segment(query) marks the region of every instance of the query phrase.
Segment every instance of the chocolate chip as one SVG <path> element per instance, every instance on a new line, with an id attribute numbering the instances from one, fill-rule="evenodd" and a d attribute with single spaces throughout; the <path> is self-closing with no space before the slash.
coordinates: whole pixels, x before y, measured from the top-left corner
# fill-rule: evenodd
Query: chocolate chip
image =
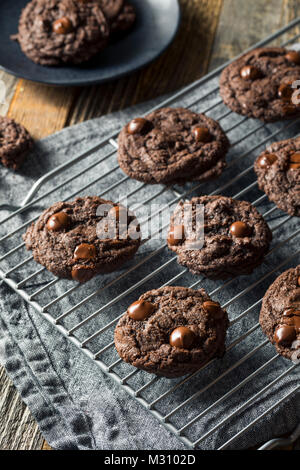
<path id="1" fill-rule="evenodd" d="M 197 142 L 207 143 L 211 141 L 212 140 L 212 136 L 208 129 L 204 127 L 197 127 L 193 129 L 193 134 Z"/>
<path id="2" fill-rule="evenodd" d="M 72 279 L 81 283 L 84 283 L 88 281 L 93 277 L 95 273 L 94 270 L 86 266 L 78 266 L 73 268 L 71 272 Z"/>
<path id="3" fill-rule="evenodd" d="M 129 134 L 133 135 L 139 133 L 144 130 L 148 121 L 146 119 L 142 118 L 135 118 L 129 123 L 127 129 Z"/>
<path id="4" fill-rule="evenodd" d="M 274 154 L 268 154 L 261 156 L 258 161 L 258 164 L 260 167 L 265 169 L 270 167 L 277 159 L 277 156 Z"/>
<path id="5" fill-rule="evenodd" d="M 129 307 L 127 311 L 130 318 L 134 320 L 141 321 L 145 320 L 148 316 L 152 314 L 155 309 L 155 306 L 151 303 L 147 301 L 143 300 L 140 300 L 135 302 Z"/>
<path id="6" fill-rule="evenodd" d="M 300 163 L 293 163 L 289 165 L 289 169 L 293 170 L 297 170 L 300 169 Z"/>
<path id="7" fill-rule="evenodd" d="M 203 306 L 204 310 L 215 318 L 218 319 L 223 317 L 223 312 L 221 308 L 219 303 L 212 301 L 205 301 L 203 304 Z"/>
<path id="8" fill-rule="evenodd" d="M 74 254 L 74 259 L 79 259 L 90 260 L 95 258 L 96 256 L 96 247 L 93 245 L 85 243 L 83 243 L 76 247 Z"/>
<path id="9" fill-rule="evenodd" d="M 295 309 L 293 308 L 287 308 L 289 309 L 285 309 L 283 312 L 283 316 L 293 316 L 295 311 Z"/>
<path id="10" fill-rule="evenodd" d="M 170 228 L 170 229 L 168 237 L 168 244 L 172 246 L 175 246 L 179 244 L 183 241 L 184 235 L 184 226 L 182 225 L 178 225 Z"/>
<path id="11" fill-rule="evenodd" d="M 240 70 L 240 75 L 243 79 L 248 80 L 254 80 L 260 77 L 261 75 L 261 74 L 260 70 L 253 66 L 249 65 L 245 66 Z"/>
<path id="12" fill-rule="evenodd" d="M 286 84 L 281 84 L 278 90 L 278 95 L 283 101 L 287 101 L 290 102 L 292 98 L 292 96 L 295 90 L 292 88 L 290 83 L 284 83 Z"/>
<path id="13" fill-rule="evenodd" d="M 60 230 L 65 229 L 70 225 L 71 221 L 70 217 L 64 212 L 63 211 L 52 215 L 48 220 L 46 225 L 48 230 L 51 231 L 56 231 Z"/>
<path id="14" fill-rule="evenodd" d="M 275 331 L 274 338 L 275 342 L 279 345 L 286 343 L 286 344 L 290 344 L 295 340 L 296 336 L 296 332 L 294 327 L 293 326 L 285 325 L 279 325 Z"/>
<path id="15" fill-rule="evenodd" d="M 73 27 L 72 23 L 70 19 L 66 17 L 62 17 L 54 22 L 52 26 L 53 32 L 55 32 L 57 34 L 66 34 L 70 33 L 73 29 Z"/>
<path id="16" fill-rule="evenodd" d="M 289 51 L 285 56 L 285 57 L 289 62 L 296 63 L 294 64 L 300 65 L 300 54 L 298 52 L 294 51 Z"/>
<path id="17" fill-rule="evenodd" d="M 230 228 L 230 232 L 234 237 L 241 238 L 248 236 L 250 231 L 249 226 L 245 223 L 241 221 L 236 221 L 238 222 L 233 223 Z"/>
<path id="18" fill-rule="evenodd" d="M 186 349 L 190 349 L 193 344 L 195 340 L 195 335 L 189 328 L 185 327 L 178 327 L 171 333 L 169 342 L 171 346 L 178 348 Z"/>
<path id="19" fill-rule="evenodd" d="M 291 103 L 289 104 L 285 104 L 282 109 L 284 115 L 293 115 L 297 113 L 298 113 L 297 107 Z"/>

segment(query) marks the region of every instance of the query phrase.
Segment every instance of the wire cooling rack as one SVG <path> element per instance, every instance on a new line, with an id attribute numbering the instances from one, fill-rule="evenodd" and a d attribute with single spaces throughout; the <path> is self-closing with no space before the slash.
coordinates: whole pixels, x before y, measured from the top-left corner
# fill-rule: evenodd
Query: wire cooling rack
<path id="1" fill-rule="evenodd" d="M 270 142 L 296 135 L 299 120 L 267 125 L 235 114 L 223 105 L 218 93 L 218 78 L 225 65 L 172 96 L 158 106 L 180 105 L 208 114 L 219 121 L 230 137 L 231 149 L 228 158 L 228 168 L 217 182 L 189 185 L 179 188 L 154 187 L 131 180 L 120 171 L 116 159 L 116 133 L 42 177 L 33 187 L 19 208 L 8 213 L 0 222 L 0 278 L 53 325 L 127 392 L 190 448 L 207 448 L 209 440 L 215 438 L 219 449 L 227 449 L 287 399 L 299 392 L 299 384 L 295 374 L 297 365 L 280 357 L 262 333 L 257 321 L 262 297 L 267 287 L 279 273 L 291 266 L 299 264 L 299 220 L 282 213 L 258 189 L 252 163 L 258 155 Z M 55 278 L 44 268 L 36 264 L 21 242 L 21 236 L 31 222 L 37 219 L 39 212 L 57 200 L 69 200 L 78 195 L 98 194 L 116 201 L 120 194 L 137 208 L 154 202 L 160 204 L 160 209 L 141 220 L 141 226 L 161 216 L 164 210 L 174 206 L 180 199 L 189 197 L 200 192 L 208 194 L 224 194 L 251 201 L 263 214 L 273 231 L 274 239 L 270 251 L 261 267 L 252 275 L 217 284 L 191 274 L 176 263 L 176 258 L 167 250 L 165 240 L 168 221 L 164 218 L 156 233 L 162 235 L 163 240 L 147 239 L 134 260 L 121 271 L 107 276 L 98 276 L 83 286 Z M 130 303 L 148 289 L 170 284 L 206 288 L 213 298 L 222 301 L 222 306 L 229 311 L 230 323 L 226 353 L 223 359 L 211 361 L 200 370 L 183 378 L 171 380 L 149 375 L 126 364 L 119 358 L 114 348 L 113 335 L 115 325 Z M 296 30 L 300 22 L 299 18 L 253 47 L 275 43 L 288 46 L 300 37 Z M 260 408 L 260 399 L 272 395 L 275 389 L 276 397 L 267 408 Z M 289 387 L 279 387 L 283 383 L 288 383 Z"/>

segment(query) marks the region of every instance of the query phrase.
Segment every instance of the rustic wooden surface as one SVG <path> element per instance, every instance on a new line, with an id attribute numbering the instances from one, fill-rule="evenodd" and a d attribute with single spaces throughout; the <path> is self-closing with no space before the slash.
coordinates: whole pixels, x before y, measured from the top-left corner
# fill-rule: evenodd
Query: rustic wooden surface
<path id="1" fill-rule="evenodd" d="M 178 36 L 170 48 L 151 66 L 128 77 L 108 84 L 86 88 L 56 88 L 44 86 L 21 80 L 0 72 L 0 79 L 4 81 L 7 87 L 7 96 L 6 103 L 0 106 L 0 114 L 7 114 L 26 126 L 35 138 L 42 138 L 72 124 L 109 113 L 177 89 L 191 82 L 279 28 L 300 15 L 300 0 L 180 0 L 182 7 L 182 23 Z M 0 449 L 49 449 L 27 407 L 23 404 L 11 382 L 6 375 L 4 370 L 0 368 Z"/>

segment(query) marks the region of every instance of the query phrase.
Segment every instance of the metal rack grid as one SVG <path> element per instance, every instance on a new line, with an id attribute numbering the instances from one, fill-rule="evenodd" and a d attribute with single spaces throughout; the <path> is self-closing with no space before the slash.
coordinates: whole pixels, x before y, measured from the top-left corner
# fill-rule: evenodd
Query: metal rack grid
<path id="1" fill-rule="evenodd" d="M 295 134 L 298 121 L 266 125 L 234 114 L 224 106 L 218 95 L 218 77 L 225 65 L 175 94 L 156 107 L 179 104 L 206 113 L 219 120 L 229 135 L 243 128 L 243 137 L 232 141 L 228 167 L 218 188 L 208 194 L 225 193 L 237 198 L 244 197 L 260 208 L 264 207 L 264 215 L 274 233 L 274 242 L 261 269 L 244 281 L 232 279 L 216 287 L 202 278 L 195 278 L 175 263 L 176 257 L 167 252 L 165 243 L 151 244 L 151 240 L 145 240 L 143 252 L 125 269 L 116 275 L 93 279 L 85 287 L 55 278 L 42 267 L 37 266 L 20 241 L 21 235 L 38 214 L 32 217 L 33 209 L 50 206 L 49 200 L 68 200 L 80 193 L 88 194 L 95 185 L 102 188 L 100 196 L 113 196 L 118 190 L 121 194 L 124 182 L 129 188 L 126 198 L 142 202 L 136 208 L 156 201 L 165 204 L 157 212 L 141 220 L 141 226 L 162 215 L 163 210 L 171 207 L 183 198 L 187 198 L 203 188 L 203 184 L 195 184 L 182 188 L 150 187 L 132 180 L 122 174 L 116 163 L 116 133 L 42 177 L 32 188 L 20 207 L 7 215 L 0 221 L 0 278 L 99 366 L 101 370 L 116 382 L 190 448 L 198 448 L 212 436 L 222 431 L 219 449 L 227 448 L 282 402 L 299 392 L 297 381 L 267 409 L 254 418 L 249 417 L 248 424 L 232 434 L 226 425 L 247 414 L 248 408 L 294 374 L 297 364 L 282 359 L 263 336 L 259 336 L 260 331 L 257 316 L 262 298 L 262 285 L 287 267 L 299 263 L 300 249 L 295 252 L 291 242 L 299 241 L 300 229 L 295 218 L 283 214 L 259 192 L 253 170 L 253 161 L 267 143 Z M 229 293 L 222 306 L 228 310 L 230 318 L 230 331 L 225 358 L 220 361 L 213 360 L 197 372 L 176 380 L 168 380 L 149 375 L 126 364 L 118 357 L 114 348 L 113 335 L 114 327 L 128 305 L 148 288 L 174 284 L 197 288 L 202 283 L 214 298 Z M 289 38 L 281 45 L 289 45 L 300 37 L 294 30 L 300 22 L 299 18 L 253 47 L 266 45 L 288 34 Z M 90 309 L 95 301 L 99 302 L 104 294 L 110 299 L 91 313 Z M 107 171 L 94 178 L 95 172 L 101 163 Z M 230 407 L 220 420 L 220 406 L 226 407 L 230 400 Z M 253 342 L 246 343 L 253 335 L 258 335 L 259 343 L 253 346 Z M 234 385 L 226 390 L 226 379 L 232 376 Z M 289 224 L 293 232 L 284 238 L 284 229 Z M 158 228 L 157 233 L 165 233 L 168 222 Z M 76 173 L 76 165 L 83 161 L 88 163 Z M 39 196 L 34 196 L 49 183 L 49 188 Z M 149 272 L 140 278 L 138 274 L 149 266 Z M 79 179 L 87 183 L 74 190 Z M 250 304 L 244 299 L 249 293 L 254 301 Z M 248 397 L 247 388 L 254 385 L 254 392 Z M 4 205 L 0 209 L 8 210 L 10 206 Z M 96 155 L 96 159 L 89 161 L 89 157 Z M 257 376 L 261 382 L 255 385 Z"/>

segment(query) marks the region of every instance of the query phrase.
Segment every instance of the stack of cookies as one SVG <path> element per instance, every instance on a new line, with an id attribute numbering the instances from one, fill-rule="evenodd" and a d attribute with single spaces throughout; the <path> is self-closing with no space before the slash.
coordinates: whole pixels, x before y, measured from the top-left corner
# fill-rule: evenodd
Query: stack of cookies
<path id="1" fill-rule="evenodd" d="M 23 10 L 19 22 L 19 33 L 12 39 L 17 39 L 25 55 L 34 62 L 46 66 L 55 66 L 65 64 L 79 64 L 89 60 L 105 48 L 111 40 L 130 30 L 135 23 L 136 15 L 134 7 L 125 0 L 31 0 Z"/>

